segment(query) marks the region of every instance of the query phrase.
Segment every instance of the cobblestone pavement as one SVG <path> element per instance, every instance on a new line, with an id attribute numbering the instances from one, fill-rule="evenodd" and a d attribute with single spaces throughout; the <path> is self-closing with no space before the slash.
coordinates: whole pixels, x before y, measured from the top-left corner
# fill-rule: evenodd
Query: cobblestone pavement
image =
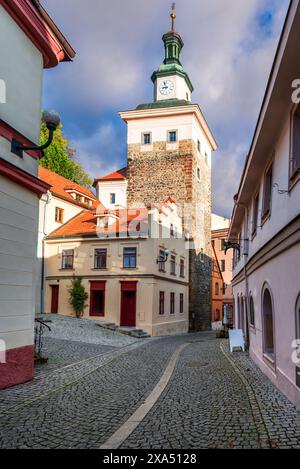
<path id="1" fill-rule="evenodd" d="M 174 337 L 140 341 L 121 348 L 99 345 L 48 339 L 46 347 L 51 357 L 55 352 L 57 361 L 53 360 L 45 368 L 38 371 L 37 378 L 32 382 L 0 392 L 0 448 L 99 448 L 132 414 L 143 402 L 157 383 L 175 350 L 184 342 L 191 342 L 181 354 L 167 388 L 144 420 L 124 443 L 122 448 L 185 448 L 229 448 L 300 447 L 300 432 L 297 412 L 293 406 L 282 396 L 250 361 L 247 355 L 237 354 L 232 364 L 227 349 L 227 343 L 215 340 L 211 334 L 200 333 Z"/>

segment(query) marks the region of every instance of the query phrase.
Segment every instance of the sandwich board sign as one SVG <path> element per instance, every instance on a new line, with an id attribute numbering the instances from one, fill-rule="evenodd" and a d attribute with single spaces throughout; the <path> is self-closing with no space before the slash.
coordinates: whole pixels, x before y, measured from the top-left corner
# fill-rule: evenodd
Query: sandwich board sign
<path id="1" fill-rule="evenodd" d="M 245 344 L 244 340 L 243 331 L 240 329 L 232 329 L 234 330 L 229 330 L 229 339 L 230 351 L 231 353 L 235 350 L 233 349 L 241 349 L 244 353 L 245 351 Z"/>

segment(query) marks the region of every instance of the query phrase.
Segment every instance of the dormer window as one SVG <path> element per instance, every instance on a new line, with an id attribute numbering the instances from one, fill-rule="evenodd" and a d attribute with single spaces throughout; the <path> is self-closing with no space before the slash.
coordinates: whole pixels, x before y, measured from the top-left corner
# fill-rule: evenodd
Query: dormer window
<path id="1" fill-rule="evenodd" d="M 93 202 L 93 199 L 77 190 L 70 187 L 71 188 L 65 188 L 65 190 L 73 199 L 79 203 L 86 204 L 84 205 L 92 206 Z"/>

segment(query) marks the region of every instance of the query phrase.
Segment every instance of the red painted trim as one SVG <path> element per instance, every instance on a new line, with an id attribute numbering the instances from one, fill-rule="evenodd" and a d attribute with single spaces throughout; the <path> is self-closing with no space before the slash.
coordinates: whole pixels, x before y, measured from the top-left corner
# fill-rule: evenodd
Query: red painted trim
<path id="1" fill-rule="evenodd" d="M 39 179 L 33 176 L 8 162 L 0 157 L 0 174 L 6 177 L 36 194 L 40 197 L 49 190 L 50 190 L 51 186 Z"/>
<path id="2" fill-rule="evenodd" d="M 121 285 L 121 291 L 136 291 L 137 289 L 137 285 L 138 281 L 120 281 Z"/>
<path id="3" fill-rule="evenodd" d="M 15 129 L 1 119 L 0 120 L 0 136 L 4 138 L 5 138 L 11 142 L 14 137 L 20 144 L 28 146 L 32 146 L 37 145 L 28 139 Z M 29 151 L 25 153 L 36 159 L 41 158 L 43 155 L 42 151 Z"/>
<path id="4" fill-rule="evenodd" d="M 50 68 L 55 66 L 68 57 L 64 47 L 58 40 L 56 35 L 47 23 L 46 21 L 29 0 L 1 0 L 2 5 L 18 25 L 42 54 L 44 61 L 44 68 Z"/>
<path id="5" fill-rule="evenodd" d="M 0 364 L 0 389 L 4 389 L 12 386 L 26 382 L 33 379 L 34 371 L 34 346 L 32 345 L 22 347 L 8 350 L 6 353 L 6 364 Z"/>
<path id="6" fill-rule="evenodd" d="M 96 291 L 105 290 L 106 288 L 106 280 L 104 281 L 90 281 L 91 287 L 90 285 L 91 290 L 98 290 Z"/>

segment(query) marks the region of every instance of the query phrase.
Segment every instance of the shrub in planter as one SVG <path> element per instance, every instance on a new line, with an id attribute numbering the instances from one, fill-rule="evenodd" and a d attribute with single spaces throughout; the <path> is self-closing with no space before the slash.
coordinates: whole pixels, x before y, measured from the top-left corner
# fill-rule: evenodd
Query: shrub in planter
<path id="1" fill-rule="evenodd" d="M 82 317 L 85 309 L 87 305 L 86 301 L 88 298 L 88 294 L 85 289 L 85 288 L 82 284 L 82 279 L 79 277 L 75 278 L 74 276 L 71 286 L 69 290 L 70 294 L 70 298 L 69 301 L 70 303 L 73 307 L 76 317 L 78 318 Z"/>

